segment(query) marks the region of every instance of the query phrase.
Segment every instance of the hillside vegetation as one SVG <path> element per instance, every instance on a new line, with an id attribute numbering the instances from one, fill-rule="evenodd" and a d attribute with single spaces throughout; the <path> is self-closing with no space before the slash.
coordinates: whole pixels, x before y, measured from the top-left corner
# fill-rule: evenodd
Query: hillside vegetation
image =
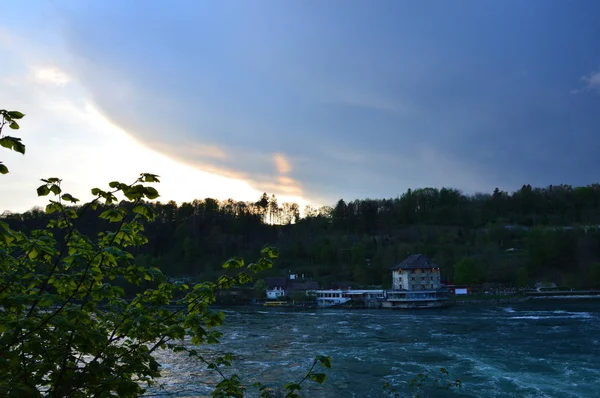
<path id="1" fill-rule="evenodd" d="M 209 278 L 216 275 L 222 262 L 232 256 L 248 256 L 267 244 L 276 245 L 282 252 L 276 268 L 269 271 L 270 275 L 283 275 L 291 271 L 318 280 L 324 285 L 347 283 L 355 286 L 380 285 L 389 286 L 389 267 L 405 258 L 408 253 L 424 253 L 442 267 L 443 280 L 458 283 L 499 283 L 523 287 L 539 280 L 551 281 L 566 287 L 600 287 L 600 184 L 585 187 L 573 187 L 565 185 L 536 188 L 526 185 L 512 194 L 496 190 L 491 194 L 464 195 L 459 190 L 428 188 L 408 191 L 396 199 L 339 200 L 334 207 L 304 208 L 302 218 L 297 204 L 279 203 L 276 197 L 264 194 L 256 203 L 204 199 L 178 205 L 174 202 L 152 204 L 157 217 L 145 227 L 150 244 L 135 250 L 137 264 L 158 266 L 169 275 L 196 278 Z M 28 231 L 44 227 L 52 217 L 39 208 L 20 214 L 4 213 L 1 218 L 14 228 Z M 99 216 L 102 207 L 93 212 L 88 212 L 80 223 L 83 234 L 94 234 L 109 227 Z"/>

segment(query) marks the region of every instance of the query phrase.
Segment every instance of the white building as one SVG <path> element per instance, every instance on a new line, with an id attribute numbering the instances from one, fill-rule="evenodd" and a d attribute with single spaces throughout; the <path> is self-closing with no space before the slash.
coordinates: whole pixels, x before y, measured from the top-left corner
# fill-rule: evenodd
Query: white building
<path id="1" fill-rule="evenodd" d="M 284 288 L 276 287 L 272 289 L 267 289 L 266 293 L 267 299 L 278 299 L 285 296 L 285 292 Z"/>
<path id="2" fill-rule="evenodd" d="M 287 282 L 285 277 L 273 277 L 269 278 L 264 278 L 267 285 L 266 295 L 268 299 L 276 300 L 286 296 L 286 292 Z"/>
<path id="3" fill-rule="evenodd" d="M 440 268 L 436 265 L 431 263 L 428 258 L 421 254 L 410 255 L 410 256 L 399 264 L 391 268 L 393 280 L 392 285 L 393 290 L 405 290 L 409 291 L 430 290 L 436 290 L 441 288 Z"/>

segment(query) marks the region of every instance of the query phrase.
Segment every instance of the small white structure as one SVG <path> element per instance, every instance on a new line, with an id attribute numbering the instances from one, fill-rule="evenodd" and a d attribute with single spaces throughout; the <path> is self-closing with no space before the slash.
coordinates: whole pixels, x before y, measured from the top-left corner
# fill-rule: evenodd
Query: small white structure
<path id="1" fill-rule="evenodd" d="M 272 277 L 268 278 L 264 278 L 267 285 L 266 293 L 267 299 L 276 300 L 286 296 L 286 290 L 288 286 L 287 281 L 285 277 Z"/>
<path id="2" fill-rule="evenodd" d="M 266 293 L 267 299 L 278 299 L 285 296 L 285 289 L 277 286 L 270 289 L 267 289 Z"/>

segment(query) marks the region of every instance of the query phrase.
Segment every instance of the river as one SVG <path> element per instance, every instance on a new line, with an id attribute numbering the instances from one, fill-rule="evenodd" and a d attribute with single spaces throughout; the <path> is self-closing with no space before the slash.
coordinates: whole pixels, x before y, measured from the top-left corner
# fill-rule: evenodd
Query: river
<path id="1" fill-rule="evenodd" d="M 239 359 L 228 372 L 235 371 L 248 383 L 258 381 L 275 386 L 300 379 L 316 354 L 332 356 L 332 367 L 324 384 L 306 383 L 305 397 L 385 397 L 382 386 L 385 381 L 399 386 L 399 391 L 410 392 L 407 382 L 420 372 L 446 368 L 451 376 L 462 380 L 463 386 L 455 392 L 433 393 L 434 396 L 488 397 L 599 397 L 598 384 L 600 380 L 600 300 L 535 300 L 514 305 L 461 305 L 446 309 L 406 311 L 398 310 L 336 310 L 330 309 L 303 311 L 255 308 L 232 310 L 227 308 L 222 344 L 201 348 L 206 352 L 232 351 Z M 160 353 L 160 360 L 163 365 L 165 392 L 176 393 L 170 396 L 185 397 L 209 395 L 210 389 L 205 383 L 213 383 L 219 380 L 214 374 L 182 354 Z M 256 396 L 256 390 L 250 387 L 248 396 Z"/>

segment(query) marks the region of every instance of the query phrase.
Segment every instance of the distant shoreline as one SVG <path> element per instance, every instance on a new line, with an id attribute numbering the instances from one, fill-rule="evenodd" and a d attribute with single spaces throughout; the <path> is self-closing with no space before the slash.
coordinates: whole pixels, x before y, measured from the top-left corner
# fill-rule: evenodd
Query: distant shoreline
<path id="1" fill-rule="evenodd" d="M 451 300 L 452 304 L 458 305 L 479 304 L 505 304 L 520 303 L 528 301 L 532 298 L 520 296 L 516 297 L 512 296 L 509 296 L 504 298 L 493 298 L 473 297 L 468 299 L 464 298 L 459 299 L 453 298 Z"/>
<path id="2" fill-rule="evenodd" d="M 482 294 L 471 294 L 467 295 L 451 296 L 445 307 L 475 305 L 493 305 L 516 304 L 532 301 L 581 300 L 600 300 L 600 294 L 565 294 L 562 292 L 558 294 L 531 295 L 513 294 L 504 295 Z M 324 307 L 320 307 L 313 303 L 287 303 L 287 305 L 265 307 L 262 303 L 239 302 L 235 303 L 218 303 L 216 307 L 228 308 L 243 307 L 301 310 L 314 310 L 329 309 L 348 310 L 371 309 L 382 309 L 380 308 L 357 303 L 348 303 L 337 305 Z M 429 309 L 427 308 L 398 308 L 398 310 L 405 309 Z"/>
<path id="3" fill-rule="evenodd" d="M 500 297 L 496 296 L 492 297 L 488 297 L 477 295 L 461 297 L 460 299 L 454 298 L 451 299 L 452 303 L 457 305 L 480 304 L 506 304 L 521 303 L 533 300 L 539 301 L 542 300 L 574 300 L 583 299 L 587 300 L 591 299 L 600 300 L 600 295 L 580 295 L 574 294 L 572 295 L 550 295 L 528 296 L 509 295 L 505 297 Z"/>

